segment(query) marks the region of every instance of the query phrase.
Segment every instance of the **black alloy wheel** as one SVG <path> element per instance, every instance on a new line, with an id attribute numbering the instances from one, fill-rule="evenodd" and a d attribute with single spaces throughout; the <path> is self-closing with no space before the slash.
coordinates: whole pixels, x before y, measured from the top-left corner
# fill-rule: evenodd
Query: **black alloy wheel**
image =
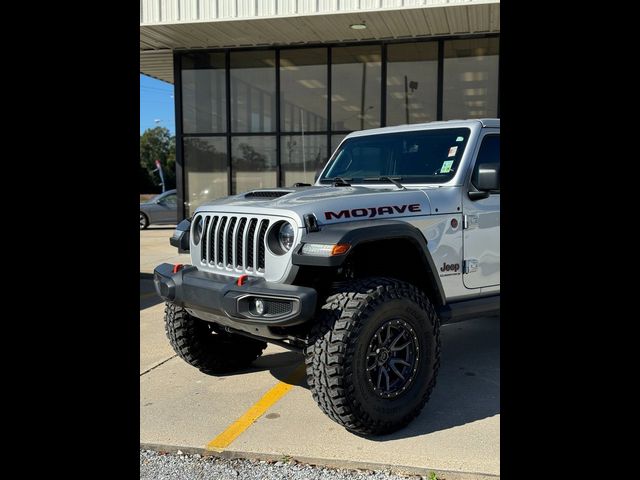
<path id="1" fill-rule="evenodd" d="M 355 433 L 363 435 L 378 435 L 391 433 L 405 426 L 417 416 L 427 402 L 436 382 L 440 355 L 439 319 L 432 303 L 425 293 L 407 282 L 387 277 L 369 277 L 355 280 L 339 287 L 325 299 L 318 312 L 305 349 L 308 385 L 319 407 L 334 421 Z"/>
<path id="2" fill-rule="evenodd" d="M 383 398 L 394 398 L 406 391 L 414 380 L 418 367 L 420 356 L 418 341 L 416 333 L 408 323 L 400 319 L 393 319 L 382 325 L 372 337 L 367 352 L 367 369 L 369 383 L 377 395 Z"/>

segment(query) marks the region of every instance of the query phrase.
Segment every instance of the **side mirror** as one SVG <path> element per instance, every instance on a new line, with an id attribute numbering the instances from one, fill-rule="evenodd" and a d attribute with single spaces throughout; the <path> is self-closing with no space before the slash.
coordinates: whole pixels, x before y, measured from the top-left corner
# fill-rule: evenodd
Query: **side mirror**
<path id="1" fill-rule="evenodd" d="M 495 163 L 481 165 L 478 170 L 475 184 L 479 191 L 492 191 L 500 189 L 500 165 Z"/>
<path id="2" fill-rule="evenodd" d="M 488 198 L 491 191 L 500 190 L 500 165 L 497 163 L 488 163 L 479 167 L 472 180 L 471 189 L 468 193 L 469 198 L 472 200 L 478 200 Z"/>

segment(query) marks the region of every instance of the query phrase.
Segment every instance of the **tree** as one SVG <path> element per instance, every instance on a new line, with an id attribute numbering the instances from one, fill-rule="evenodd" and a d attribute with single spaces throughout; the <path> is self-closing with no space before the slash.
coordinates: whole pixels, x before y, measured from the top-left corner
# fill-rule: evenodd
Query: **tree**
<path id="1" fill-rule="evenodd" d="M 266 170 L 267 164 L 267 157 L 264 155 L 256 151 L 254 147 L 248 144 L 241 143 L 239 147 L 242 153 L 242 157 L 236 159 L 236 167 L 240 169 L 258 171 L 262 171 Z"/>
<path id="2" fill-rule="evenodd" d="M 176 184 L 175 163 L 175 136 L 172 136 L 167 128 L 158 126 L 144 131 L 140 138 L 140 179 L 139 188 L 141 189 L 140 193 L 156 193 L 161 191 L 160 182 L 160 178 L 158 172 L 153 172 L 156 168 L 155 161 L 159 160 L 163 170 L 165 182 L 165 186 L 167 190 L 175 188 Z M 149 191 L 150 185 L 154 186 L 153 191 Z"/>

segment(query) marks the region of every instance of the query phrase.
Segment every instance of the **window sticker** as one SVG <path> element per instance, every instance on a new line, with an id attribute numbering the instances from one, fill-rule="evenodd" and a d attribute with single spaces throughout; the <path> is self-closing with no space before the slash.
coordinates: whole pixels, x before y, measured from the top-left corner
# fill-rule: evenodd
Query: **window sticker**
<path id="1" fill-rule="evenodd" d="M 453 165 L 453 160 L 446 160 L 448 161 L 444 161 L 440 170 L 440 173 L 448 173 L 451 171 L 452 163 Z"/>
<path id="2" fill-rule="evenodd" d="M 458 148 L 458 146 L 451 146 L 449 150 L 448 157 L 452 157 L 455 156 Z"/>
<path id="3" fill-rule="evenodd" d="M 461 136 L 459 136 L 456 138 L 456 142 L 461 142 L 465 139 Z"/>

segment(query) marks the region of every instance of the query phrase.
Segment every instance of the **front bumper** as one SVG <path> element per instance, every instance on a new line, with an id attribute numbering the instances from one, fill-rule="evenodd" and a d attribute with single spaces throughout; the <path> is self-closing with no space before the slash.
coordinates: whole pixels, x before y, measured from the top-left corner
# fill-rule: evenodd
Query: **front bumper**
<path id="1" fill-rule="evenodd" d="M 257 334 L 266 334 L 265 327 L 286 327 L 300 324 L 312 319 L 316 309 L 317 293 L 313 288 L 267 282 L 263 278 L 248 277 L 242 286 L 237 285 L 237 278 L 201 271 L 192 266 L 185 266 L 175 274 L 173 265 L 164 263 L 154 269 L 154 283 L 156 291 L 164 300 L 182 306 L 200 318 L 216 322 L 229 327 Z M 263 300 L 264 312 L 258 314 L 255 308 L 255 299 Z"/>

